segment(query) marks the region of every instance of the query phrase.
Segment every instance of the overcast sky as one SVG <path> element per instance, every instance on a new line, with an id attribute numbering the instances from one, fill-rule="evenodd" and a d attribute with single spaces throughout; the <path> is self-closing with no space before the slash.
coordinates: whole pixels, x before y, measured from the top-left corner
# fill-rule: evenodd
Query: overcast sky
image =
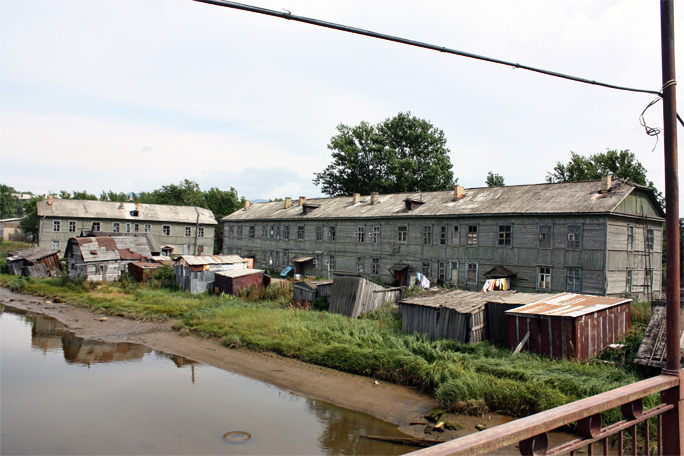
<path id="1" fill-rule="evenodd" d="M 75 190 L 128 192 L 149 191 L 187 178 L 200 184 L 202 189 L 235 187 L 240 195 L 250 199 L 322 195 L 311 179 L 330 163 L 329 141 L 338 124 L 377 123 L 406 110 L 445 131 L 455 175 L 465 187 L 483 187 L 488 170 L 502 175 L 508 185 L 541 183 L 557 161 L 569 161 L 571 151 L 584 155 L 615 149 L 631 149 L 647 169 L 649 178 L 664 192 L 663 141 L 646 135 L 638 117 L 654 97 L 576 83 L 521 70 L 280 19 L 186 0 L 0 0 L 0 182 L 20 190 L 40 193 Z M 657 90 L 661 87 L 659 2 L 639 0 L 500 0 L 480 1 L 326 0 L 247 0 L 248 4 L 366 29 L 618 85 Z M 662 126 L 662 104 L 649 109 L 645 117 L 650 126 Z M 684 41 L 676 42 L 679 73 L 684 75 Z M 684 36 L 684 10 L 678 9 L 674 20 Z"/>

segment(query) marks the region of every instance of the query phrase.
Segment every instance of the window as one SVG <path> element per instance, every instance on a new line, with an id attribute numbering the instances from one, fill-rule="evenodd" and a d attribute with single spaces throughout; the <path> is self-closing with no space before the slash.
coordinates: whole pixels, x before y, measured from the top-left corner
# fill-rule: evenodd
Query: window
<path id="1" fill-rule="evenodd" d="M 634 226 L 632 225 L 628 225 L 627 228 L 627 250 L 629 251 L 633 251 L 634 247 Z"/>
<path id="2" fill-rule="evenodd" d="M 438 263 L 438 281 L 439 283 L 443 283 L 445 282 L 446 274 L 445 262 L 441 261 L 439 262 Z"/>
<path id="3" fill-rule="evenodd" d="M 192 231 L 190 226 L 185 226 L 184 233 L 185 233 L 185 237 L 191 237 L 191 231 Z"/>
<path id="4" fill-rule="evenodd" d="M 255 236 L 255 227 L 254 225 L 250 225 L 248 228 L 248 237 L 249 239 L 253 239 Z"/>
<path id="5" fill-rule="evenodd" d="M 440 237 L 439 244 L 444 246 L 447 245 L 447 235 L 448 231 L 447 230 L 447 226 L 441 226 L 440 229 Z"/>
<path id="6" fill-rule="evenodd" d="M 283 250 L 282 255 L 282 260 L 284 265 L 287 266 L 289 263 L 289 251 L 287 250 Z"/>
<path id="7" fill-rule="evenodd" d="M 52 241 L 52 250 L 59 250 L 60 248 L 59 241 Z"/>
<path id="8" fill-rule="evenodd" d="M 323 230 L 322 226 L 318 225 L 315 227 L 315 231 L 316 241 L 322 241 L 323 237 Z"/>
<path id="9" fill-rule="evenodd" d="M 162 228 L 162 235 L 165 236 L 170 236 L 170 225 L 163 225 Z"/>
<path id="10" fill-rule="evenodd" d="M 648 252 L 652 252 L 654 251 L 655 243 L 655 232 L 654 228 L 648 228 L 647 233 L 646 245 L 647 249 Z"/>
<path id="11" fill-rule="evenodd" d="M 450 261 L 450 281 L 452 285 L 454 285 L 458 284 L 458 261 Z"/>
<path id="12" fill-rule="evenodd" d="M 261 237 L 262 239 L 266 239 L 267 237 L 267 227 L 266 225 L 262 225 L 261 228 Z"/>
<path id="13" fill-rule="evenodd" d="M 472 284 L 477 285 L 478 268 L 478 264 L 476 263 L 469 263 L 467 264 L 466 273 L 466 283 L 468 284 Z"/>
<path id="14" fill-rule="evenodd" d="M 139 223 L 135 223 L 134 226 L 134 232 L 136 232 L 136 233 L 140 231 L 140 227 Z"/>
<path id="15" fill-rule="evenodd" d="M 431 261 L 429 260 L 423 260 L 422 263 L 421 268 L 421 272 L 424 276 L 429 277 L 430 277 L 431 273 Z"/>
<path id="16" fill-rule="evenodd" d="M 460 242 L 459 233 L 459 226 L 453 226 L 452 235 L 452 245 L 455 246 L 459 246 Z"/>
<path id="17" fill-rule="evenodd" d="M 285 225 L 284 227 L 283 225 L 283 239 L 285 240 L 289 240 L 290 238 L 290 227 L 289 225 Z"/>
<path id="18" fill-rule="evenodd" d="M 632 268 L 628 268 L 626 271 L 626 286 L 625 291 L 628 293 L 632 293 L 633 276 L 633 272 Z"/>
<path id="19" fill-rule="evenodd" d="M 397 227 L 397 241 L 400 243 L 406 243 L 407 241 L 408 226 L 404 225 Z"/>
<path id="20" fill-rule="evenodd" d="M 475 247 L 478 246 L 478 226 L 476 225 L 469 225 L 468 227 L 467 242 L 467 246 L 471 247 Z"/>
<path id="21" fill-rule="evenodd" d="M 126 226 L 126 232 L 129 233 L 131 232 L 132 227 L 131 223 L 127 223 Z"/>
<path id="22" fill-rule="evenodd" d="M 68 232 L 73 233 L 77 232 L 76 231 L 76 221 L 69 221 L 68 224 Z"/>
<path id="23" fill-rule="evenodd" d="M 269 235 L 271 239 L 273 239 L 275 235 L 275 229 L 274 225 L 272 225 L 270 226 Z"/>
<path id="24" fill-rule="evenodd" d="M 539 225 L 539 248 L 548 249 L 552 247 L 552 225 Z"/>
<path id="25" fill-rule="evenodd" d="M 275 238 L 276 240 L 280 240 L 280 225 L 276 225 L 275 228 Z"/>
<path id="26" fill-rule="evenodd" d="M 198 227 L 197 230 L 197 236 L 200 237 L 204 237 L 204 227 Z"/>
<path id="27" fill-rule="evenodd" d="M 280 253 L 282 253 L 278 250 L 276 250 L 275 253 L 275 263 L 273 263 L 277 266 L 280 266 Z"/>
<path id="28" fill-rule="evenodd" d="M 567 249 L 581 249 L 581 243 L 582 229 L 581 225 L 568 225 L 567 244 Z"/>
<path id="29" fill-rule="evenodd" d="M 653 268 L 647 268 L 645 271 L 644 291 L 647 293 L 651 293 L 652 292 L 653 280 Z"/>
<path id="30" fill-rule="evenodd" d="M 112 227 L 112 231 L 115 233 L 119 233 L 120 231 L 120 223 L 118 222 L 113 222 Z"/>
<path id="31" fill-rule="evenodd" d="M 316 255 L 315 263 L 318 270 L 322 269 L 322 254 L 316 254 Z"/>
<path id="32" fill-rule="evenodd" d="M 423 237 L 423 244 L 426 245 L 431 245 L 432 243 L 432 227 L 430 226 L 424 226 Z"/>
<path id="33" fill-rule="evenodd" d="M 498 240 L 498 246 L 512 246 L 512 225 L 499 225 Z"/>
<path id="34" fill-rule="evenodd" d="M 151 232 L 151 225 L 149 224 L 145 224 L 144 227 L 144 232 Z M 231 238 L 232 236 L 232 226 L 231 228 Z"/>
<path id="35" fill-rule="evenodd" d="M 329 226 L 328 229 L 328 237 L 330 242 L 335 242 L 336 240 L 336 226 Z"/>
<path id="36" fill-rule="evenodd" d="M 380 262 L 380 258 L 372 258 L 371 261 L 371 275 L 375 276 L 379 275 Z"/>
<path id="37" fill-rule="evenodd" d="M 306 228 L 302 225 L 299 225 L 297 228 L 297 240 L 304 240 L 304 228 Z"/>
<path id="38" fill-rule="evenodd" d="M 60 230 L 61 222 L 58 220 L 54 220 L 53 223 L 53 232 L 59 232 Z"/>
<path id="39" fill-rule="evenodd" d="M 357 257 L 356 268 L 356 272 L 358 273 L 362 273 L 363 271 L 364 261 L 363 257 Z"/>
<path id="40" fill-rule="evenodd" d="M 92 222 L 91 229 L 91 231 L 96 232 L 102 231 L 101 230 L 101 223 L 99 222 Z"/>
<path id="41" fill-rule="evenodd" d="M 537 290 L 550 290 L 551 286 L 551 267 L 538 267 Z"/>
<path id="42" fill-rule="evenodd" d="M 329 255 L 328 260 L 328 268 L 330 271 L 334 271 L 336 267 L 336 260 L 335 255 Z"/>
<path id="43" fill-rule="evenodd" d="M 202 255 L 204 252 L 204 246 L 202 245 L 198 245 L 197 248 L 198 255 Z"/>
<path id="44" fill-rule="evenodd" d="M 234 237 L 234 228 L 231 224 L 228 228 L 228 237 L 229 239 L 233 239 Z"/>
<path id="45" fill-rule="evenodd" d="M 358 226 L 357 231 L 357 242 L 362 243 L 365 241 L 365 226 Z"/>
<path id="46" fill-rule="evenodd" d="M 581 268 L 567 268 L 566 273 L 567 278 L 566 283 L 566 291 L 568 292 L 579 293 L 581 290 Z"/>
<path id="47" fill-rule="evenodd" d="M 372 243 L 379 243 L 380 241 L 380 226 L 374 226 L 373 225 L 371 235 L 370 233 Z"/>
<path id="48" fill-rule="evenodd" d="M 242 230 L 243 232 L 242 226 L 237 226 L 236 229 L 236 237 L 237 239 L 241 239 L 242 237 Z"/>

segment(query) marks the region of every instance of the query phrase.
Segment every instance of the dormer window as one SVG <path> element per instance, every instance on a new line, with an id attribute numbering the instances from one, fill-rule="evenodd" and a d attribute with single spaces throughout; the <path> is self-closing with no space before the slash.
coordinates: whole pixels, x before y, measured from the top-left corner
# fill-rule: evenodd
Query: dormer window
<path id="1" fill-rule="evenodd" d="M 138 210 L 132 210 L 134 211 L 130 211 L 130 215 L 134 217 L 138 217 L 140 214 Z"/>
<path id="2" fill-rule="evenodd" d="M 316 205 L 313 205 L 305 204 L 302 206 L 303 210 L 303 214 L 308 214 L 315 210 L 316 209 L 320 207 Z"/>
<path id="3" fill-rule="evenodd" d="M 408 198 L 404 200 L 406 210 L 409 211 L 413 210 L 419 207 L 424 204 L 424 201 Z"/>

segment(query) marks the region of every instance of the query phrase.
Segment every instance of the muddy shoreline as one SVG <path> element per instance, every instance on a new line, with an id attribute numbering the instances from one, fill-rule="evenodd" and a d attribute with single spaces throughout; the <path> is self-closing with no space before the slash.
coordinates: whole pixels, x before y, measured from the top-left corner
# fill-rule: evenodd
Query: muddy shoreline
<path id="1" fill-rule="evenodd" d="M 203 339 L 190 335 L 184 335 L 172 329 L 174 321 L 158 322 L 145 322 L 114 316 L 106 316 L 64 303 L 52 302 L 40 297 L 18 294 L 0 286 L 0 305 L 53 317 L 66 325 L 78 336 L 110 342 L 128 342 L 141 344 L 162 352 L 177 355 L 274 385 L 287 391 L 313 399 L 327 402 L 348 409 L 362 412 L 397 425 L 400 430 L 410 436 L 420 438 L 436 438 L 424 434 L 424 426 L 409 423 L 425 423 L 424 415 L 436 406 L 436 400 L 418 390 L 305 363 L 271 353 L 263 353 L 241 349 L 229 349 L 210 339 Z M 438 436 L 446 440 L 456 437 L 456 433 L 448 432 Z"/>

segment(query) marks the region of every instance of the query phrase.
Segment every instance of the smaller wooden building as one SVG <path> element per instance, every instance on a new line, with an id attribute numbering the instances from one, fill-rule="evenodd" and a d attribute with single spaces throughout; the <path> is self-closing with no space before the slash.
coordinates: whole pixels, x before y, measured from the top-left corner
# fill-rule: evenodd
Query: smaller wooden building
<path id="1" fill-rule="evenodd" d="M 259 269 L 235 269 L 230 271 L 216 272 L 215 274 L 214 289 L 215 293 L 237 294 L 242 289 L 251 286 L 261 288 L 265 286 L 264 279 L 264 271 Z"/>
<path id="2" fill-rule="evenodd" d="M 90 236 L 88 237 L 69 238 L 65 252 L 65 258 L 67 262 L 67 271 L 70 278 L 82 277 L 88 280 L 99 281 L 115 281 L 120 279 L 121 273 L 128 270 L 128 264 L 132 262 L 140 262 L 151 256 L 150 247 L 146 237 L 136 236 Z"/>
<path id="3" fill-rule="evenodd" d="M 215 276 L 216 272 L 223 272 L 238 269 L 247 269 L 247 260 L 237 255 L 210 255 L 196 256 L 184 255 L 177 258 L 174 270 L 174 274 L 176 282 L 183 290 L 188 290 L 192 293 L 201 293 L 214 288 Z"/>
<path id="4" fill-rule="evenodd" d="M 584 361 L 597 354 L 609 345 L 617 342 L 622 334 L 630 327 L 630 309 L 631 299 L 618 298 L 561 293 L 543 300 L 507 311 L 508 345 L 512 349 L 526 339 L 524 347 L 529 351 L 554 358 L 571 358 Z"/>
<path id="5" fill-rule="evenodd" d="M 148 259 L 144 262 L 134 262 L 128 264 L 128 273 L 139 282 L 143 283 L 148 281 L 150 277 L 165 265 L 173 266 L 175 262 L 168 257 L 162 256 L 154 256 Z"/>
<path id="6" fill-rule="evenodd" d="M 37 278 L 54 277 L 59 274 L 59 250 L 54 250 L 37 247 L 11 252 L 6 260 L 10 275 L 20 275 Z"/>
<path id="7" fill-rule="evenodd" d="M 331 296 L 333 280 L 323 280 L 321 281 L 304 281 L 295 283 L 293 287 L 293 305 L 297 307 L 308 307 L 319 298 L 324 298 L 327 302 Z"/>
<path id="8" fill-rule="evenodd" d="M 335 313 L 341 314 L 352 318 L 356 318 L 361 315 L 372 311 L 380 307 L 387 302 L 396 303 L 399 298 L 401 292 L 401 288 L 390 288 L 358 274 L 353 274 L 335 273 L 329 300 L 329 311 Z"/>

